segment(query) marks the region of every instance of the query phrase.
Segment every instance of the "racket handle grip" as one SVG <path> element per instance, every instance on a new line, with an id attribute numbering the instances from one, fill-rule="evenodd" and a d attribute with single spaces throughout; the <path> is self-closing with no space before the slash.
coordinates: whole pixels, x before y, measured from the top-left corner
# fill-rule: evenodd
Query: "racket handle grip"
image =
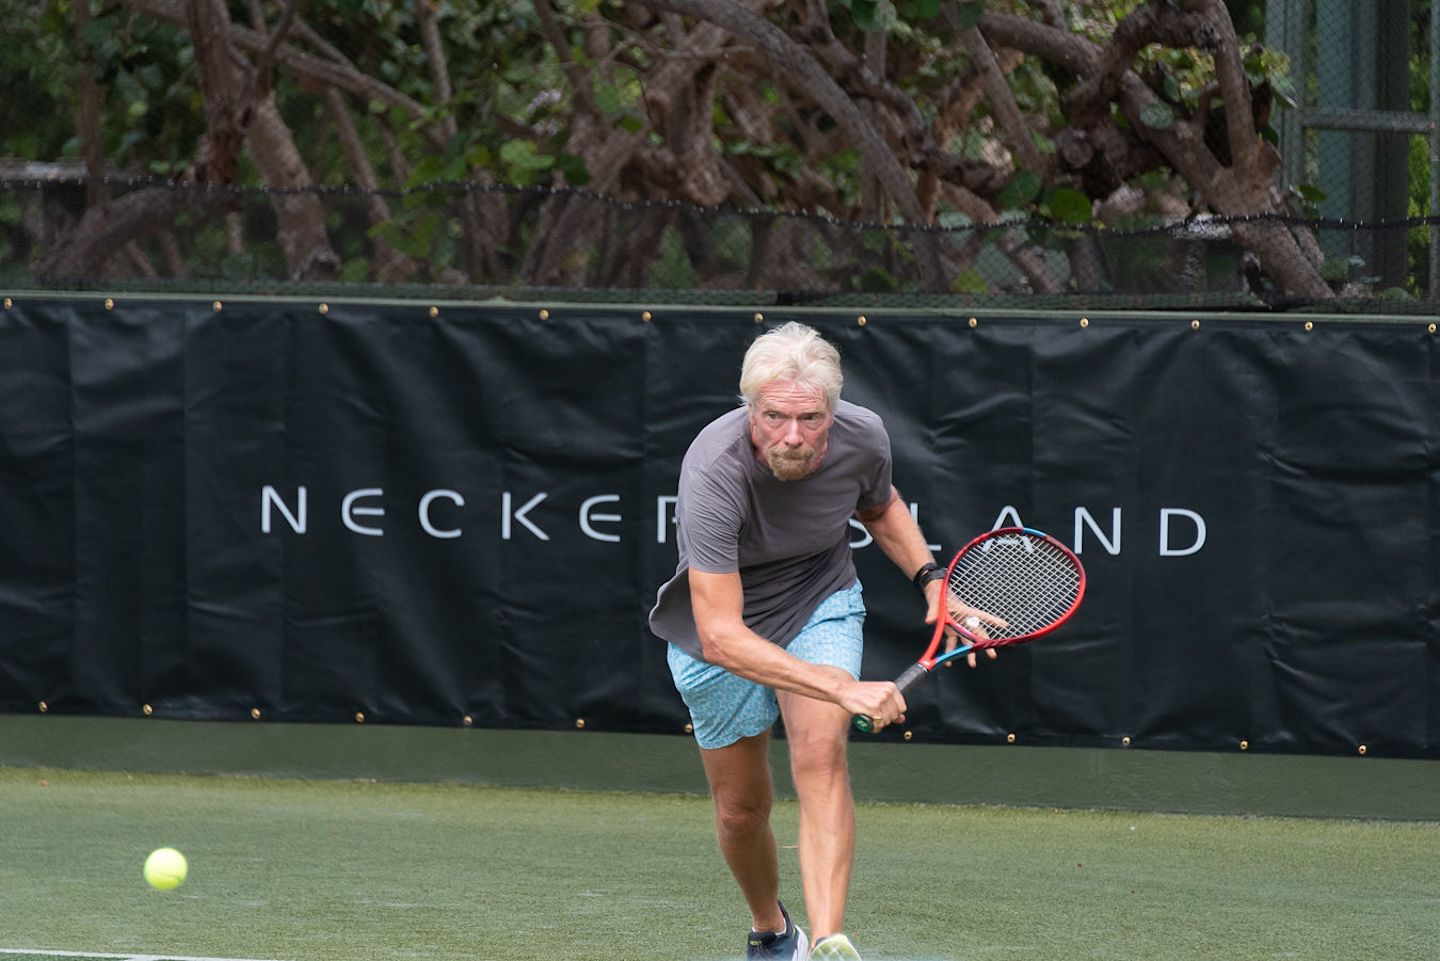
<path id="1" fill-rule="evenodd" d="M 930 672 L 918 663 L 912 665 L 895 680 L 895 684 L 900 693 L 904 694 L 911 686 Z"/>
<path id="2" fill-rule="evenodd" d="M 917 663 L 912 665 L 894 681 L 897 688 L 902 694 L 917 681 L 928 673 L 927 669 Z M 858 714 L 852 717 L 852 724 L 854 728 L 862 733 L 873 733 L 875 725 L 871 717 Z"/>

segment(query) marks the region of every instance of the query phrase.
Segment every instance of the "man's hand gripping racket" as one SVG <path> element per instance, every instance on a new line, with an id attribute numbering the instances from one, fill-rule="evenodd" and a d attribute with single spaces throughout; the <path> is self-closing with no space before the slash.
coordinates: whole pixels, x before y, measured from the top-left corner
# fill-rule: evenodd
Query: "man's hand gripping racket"
<path id="1" fill-rule="evenodd" d="M 1000 528 L 973 539 L 958 552 L 948 566 L 942 600 L 931 639 L 922 657 L 893 681 L 901 694 L 937 666 L 977 651 L 1030 641 L 1053 631 L 1072 616 L 1083 599 L 1087 577 L 1076 555 L 1049 535 L 1029 528 Z M 868 734 L 878 727 L 874 718 L 857 714 L 852 721 L 857 730 Z"/>

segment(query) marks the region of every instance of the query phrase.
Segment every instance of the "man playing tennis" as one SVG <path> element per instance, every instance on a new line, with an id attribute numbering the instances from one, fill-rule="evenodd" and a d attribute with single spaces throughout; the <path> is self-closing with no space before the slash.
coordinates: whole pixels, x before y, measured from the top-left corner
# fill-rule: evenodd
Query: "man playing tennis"
<path id="1" fill-rule="evenodd" d="M 747 959 L 860 959 L 842 928 L 855 848 L 855 816 L 845 752 L 852 715 L 868 715 L 877 729 L 903 720 L 906 703 L 893 682 L 859 682 L 865 609 L 849 546 L 849 519 L 857 516 L 884 553 L 925 591 L 933 624 L 942 592 L 925 538 L 892 485 L 889 438 L 877 414 L 839 398 L 842 378 L 838 351 L 810 327 L 792 322 L 757 337 L 744 358 L 739 385 L 744 406 L 719 417 L 700 432 L 683 459 L 676 512 L 679 561 L 675 576 L 661 588 L 649 621 L 656 635 L 668 641 L 671 672 L 689 710 L 716 811 L 718 844 L 752 914 Z M 798 847 L 801 878 L 814 949 L 780 902 L 777 850 L 770 823 L 773 788 L 768 760 L 769 730 L 783 716 L 800 811 Z"/>

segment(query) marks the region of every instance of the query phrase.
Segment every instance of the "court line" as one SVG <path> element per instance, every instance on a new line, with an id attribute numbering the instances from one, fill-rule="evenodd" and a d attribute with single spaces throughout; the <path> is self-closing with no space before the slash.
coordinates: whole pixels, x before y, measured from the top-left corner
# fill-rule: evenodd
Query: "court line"
<path id="1" fill-rule="evenodd" d="M 267 959 L 249 959 L 202 957 L 171 954 L 103 953 L 37 949 L 0 948 L 0 955 L 18 955 L 74 958 L 117 959 L 117 961 L 267 961 Z"/>

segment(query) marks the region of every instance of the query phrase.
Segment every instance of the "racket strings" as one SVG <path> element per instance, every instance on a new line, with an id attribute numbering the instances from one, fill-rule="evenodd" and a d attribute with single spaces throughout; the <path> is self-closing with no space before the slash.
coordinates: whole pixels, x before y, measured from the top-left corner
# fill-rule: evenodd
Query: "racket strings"
<path id="1" fill-rule="evenodd" d="M 967 552 L 955 564 L 947 581 L 953 600 L 996 616 L 1008 623 L 1003 628 L 984 621 L 974 634 L 989 636 L 977 646 L 989 646 L 1033 635 L 1057 623 L 1072 609 L 1081 588 L 1082 576 L 1066 553 L 1044 540 L 1018 535 L 986 542 Z"/>

